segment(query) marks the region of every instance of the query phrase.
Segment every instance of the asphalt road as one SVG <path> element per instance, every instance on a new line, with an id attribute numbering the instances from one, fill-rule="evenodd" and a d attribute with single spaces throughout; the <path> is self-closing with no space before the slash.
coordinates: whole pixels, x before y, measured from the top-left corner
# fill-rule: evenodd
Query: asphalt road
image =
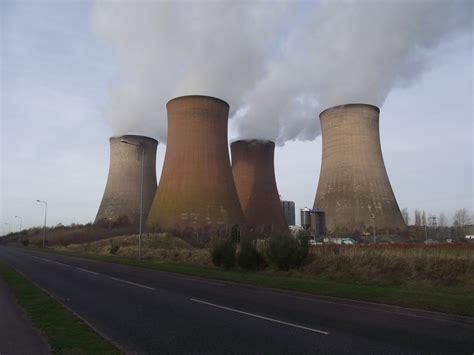
<path id="1" fill-rule="evenodd" d="M 157 271 L 14 248 L 0 247 L 0 259 L 11 265 L 72 310 L 108 338 L 118 344 L 128 353 L 157 353 L 272 354 L 424 354 L 474 354 L 474 318 L 451 316 L 396 307 L 252 287 L 179 275 Z"/>

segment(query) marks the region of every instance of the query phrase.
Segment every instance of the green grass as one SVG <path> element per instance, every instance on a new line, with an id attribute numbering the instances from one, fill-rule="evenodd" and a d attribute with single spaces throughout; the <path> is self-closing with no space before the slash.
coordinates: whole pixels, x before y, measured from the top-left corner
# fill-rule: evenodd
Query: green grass
<path id="1" fill-rule="evenodd" d="M 325 280 L 314 277 L 288 276 L 291 272 L 287 273 L 273 271 L 247 272 L 236 269 L 226 270 L 217 268 L 162 262 L 155 260 L 144 260 L 140 261 L 124 257 L 95 255 L 73 252 L 56 251 L 46 250 L 50 252 L 95 260 L 164 271 L 213 279 L 228 281 L 257 286 L 310 293 L 320 295 L 352 299 L 380 303 L 468 316 L 474 316 L 474 295 L 461 286 L 432 286 L 420 284 L 404 285 L 399 285 L 388 282 L 357 282 L 346 280 Z"/>
<path id="2" fill-rule="evenodd" d="M 90 354 L 94 353 L 107 354 L 122 354 L 115 346 L 95 332 L 59 303 L 50 297 L 13 269 L 5 264 L 0 263 L 0 275 L 5 281 L 20 305 L 30 317 L 34 325 L 44 333 L 53 352 L 57 354 Z"/>

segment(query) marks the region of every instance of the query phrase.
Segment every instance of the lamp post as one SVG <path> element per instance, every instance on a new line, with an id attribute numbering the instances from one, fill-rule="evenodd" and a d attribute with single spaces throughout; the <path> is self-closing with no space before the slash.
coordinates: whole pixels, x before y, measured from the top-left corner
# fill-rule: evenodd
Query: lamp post
<path id="1" fill-rule="evenodd" d="M 19 227 L 19 231 L 23 230 L 22 229 L 22 217 L 20 216 L 15 216 L 16 219 L 17 217 L 20 221 Z"/>
<path id="2" fill-rule="evenodd" d="M 8 233 L 9 235 L 11 231 L 10 227 L 10 223 L 6 222 L 3 224 L 8 225 Z"/>
<path id="3" fill-rule="evenodd" d="M 45 201 L 37 200 L 38 203 L 42 203 L 45 204 L 45 209 L 44 226 L 43 237 L 42 244 L 42 248 L 45 248 L 46 230 L 47 212 L 47 202 Z"/>
<path id="4" fill-rule="evenodd" d="M 142 230 L 143 208 L 143 193 L 144 167 L 145 147 L 141 144 L 134 143 L 126 140 L 125 139 L 121 139 L 122 143 L 136 146 L 142 149 L 141 163 L 141 167 L 140 190 L 140 208 L 139 225 L 138 248 L 138 260 L 141 260 L 142 234 Z"/>
<path id="5" fill-rule="evenodd" d="M 376 236 L 375 221 L 375 214 L 373 214 L 372 213 L 371 218 L 373 222 L 373 243 L 376 244 Z"/>
<path id="6" fill-rule="evenodd" d="M 20 244 L 20 233 L 22 229 L 22 217 L 20 216 L 15 216 L 16 219 L 17 217 L 20 221 L 19 227 L 19 231 L 17 243 Z"/>

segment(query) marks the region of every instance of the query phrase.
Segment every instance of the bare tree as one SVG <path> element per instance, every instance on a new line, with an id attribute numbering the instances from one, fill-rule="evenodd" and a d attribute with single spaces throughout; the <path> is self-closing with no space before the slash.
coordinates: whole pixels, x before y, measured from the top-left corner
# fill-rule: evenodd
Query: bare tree
<path id="1" fill-rule="evenodd" d="M 407 208 L 403 208 L 401 212 L 405 223 L 406 225 L 410 225 L 409 224 L 410 217 L 409 219 L 409 213 Z"/>
<path id="2" fill-rule="evenodd" d="M 455 211 L 453 225 L 457 227 L 464 227 L 465 225 L 470 223 L 470 219 L 469 212 L 466 208 L 462 208 Z"/>
<path id="3" fill-rule="evenodd" d="M 423 226 L 427 226 L 426 219 L 426 215 L 424 210 L 422 213 L 421 221 L 422 225 Z"/>
<path id="4" fill-rule="evenodd" d="M 417 208 L 415 211 L 415 224 L 416 226 L 420 226 L 421 224 L 421 214 L 419 210 Z"/>
<path id="5" fill-rule="evenodd" d="M 441 213 L 438 218 L 438 225 L 441 227 L 445 227 L 447 225 L 446 218 L 445 214 L 443 213 Z"/>

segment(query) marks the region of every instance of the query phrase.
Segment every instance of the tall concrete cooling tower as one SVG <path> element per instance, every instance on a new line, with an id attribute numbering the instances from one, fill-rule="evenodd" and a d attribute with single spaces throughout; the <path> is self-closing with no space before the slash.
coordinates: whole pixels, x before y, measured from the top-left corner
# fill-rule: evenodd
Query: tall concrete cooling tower
<path id="1" fill-rule="evenodd" d="M 375 106 L 363 104 L 348 104 L 330 108 L 320 113 L 323 146 L 321 171 L 314 206 L 326 212 L 326 224 L 328 230 L 355 233 L 366 232 L 372 229 L 374 223 L 377 232 L 392 232 L 403 231 L 406 227 L 389 181 L 382 155 L 379 132 L 379 109 Z"/>
<path id="2" fill-rule="evenodd" d="M 246 227 L 260 234 L 267 235 L 274 231 L 288 231 L 288 226 L 286 222 L 278 192 L 275 178 L 274 167 L 274 150 L 275 146 L 274 142 L 263 140 L 241 140 L 231 143 L 232 166 L 232 170 L 236 187 L 240 202 L 246 221 Z"/>
<path id="3" fill-rule="evenodd" d="M 134 224 L 139 222 L 140 210 L 140 195 L 142 164 L 142 156 L 144 153 L 143 170 L 143 220 L 145 221 L 156 191 L 157 182 L 156 177 L 156 153 L 158 142 L 154 139 L 148 137 L 135 135 L 125 135 L 123 136 L 110 138 L 110 161 L 108 178 L 105 190 L 99 210 L 95 220 L 95 224 L 104 221 L 113 222 L 126 217 L 128 221 Z"/>
<path id="4" fill-rule="evenodd" d="M 220 230 L 230 230 L 231 226 L 244 223 L 244 218 L 239 202 L 232 174 L 229 157 L 227 132 L 229 105 L 220 99 L 204 96 L 193 95 L 174 98 L 167 103 L 168 121 L 168 133 L 166 154 L 160 181 L 147 222 L 147 226 L 156 230 L 173 231 L 183 236 L 198 238 L 209 236 L 211 231 Z"/>

